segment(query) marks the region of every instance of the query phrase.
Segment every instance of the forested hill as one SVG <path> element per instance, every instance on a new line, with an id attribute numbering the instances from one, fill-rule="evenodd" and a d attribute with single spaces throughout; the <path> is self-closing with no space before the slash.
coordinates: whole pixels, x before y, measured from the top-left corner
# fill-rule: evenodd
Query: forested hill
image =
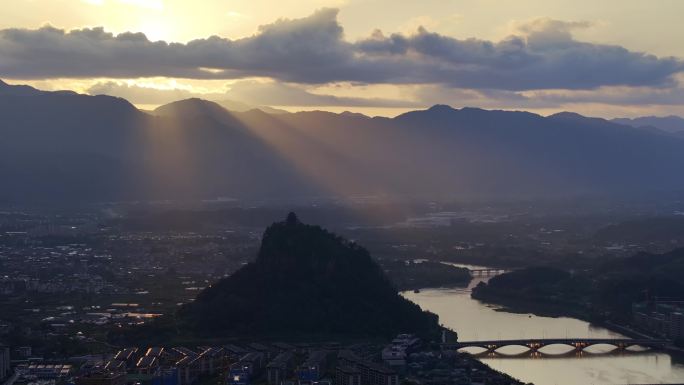
<path id="1" fill-rule="evenodd" d="M 597 261 L 594 267 L 585 271 L 570 272 L 548 267 L 534 267 L 516 271 L 492 278 L 487 284 L 480 284 L 473 291 L 474 298 L 506 305 L 521 310 L 562 315 L 582 316 L 586 318 L 605 317 L 617 319 L 626 319 L 630 316 L 633 303 L 644 301 L 649 298 L 684 298 L 684 249 L 678 249 L 664 254 L 639 253 L 625 258 L 618 258 L 602 262 Z"/>
<path id="2" fill-rule="evenodd" d="M 214 335 L 255 335 L 262 336 L 315 335 L 390 337 L 404 331 L 432 337 L 439 335 L 438 316 L 422 311 L 418 306 L 401 297 L 380 268 L 365 249 L 319 227 L 301 223 L 293 213 L 285 221 L 272 224 L 264 234 L 257 260 L 245 266 L 234 274 L 201 292 L 193 303 L 185 305 L 178 314 L 181 328 L 195 334 L 210 333 Z"/>

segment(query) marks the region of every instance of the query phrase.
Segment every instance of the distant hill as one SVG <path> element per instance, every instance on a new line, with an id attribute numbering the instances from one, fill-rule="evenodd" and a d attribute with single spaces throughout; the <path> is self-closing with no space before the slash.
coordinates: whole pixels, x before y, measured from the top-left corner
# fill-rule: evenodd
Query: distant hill
<path id="1" fill-rule="evenodd" d="M 181 330 L 201 335 L 208 332 L 213 335 L 270 336 L 314 335 L 319 336 L 361 336 L 390 337 L 401 332 L 410 332 L 433 337 L 439 336 L 438 316 L 424 312 L 416 305 L 400 296 L 387 278 L 365 249 L 317 226 L 302 224 L 292 212 L 285 221 L 272 224 L 265 232 L 257 260 L 245 266 L 231 276 L 222 280 L 201 292 L 194 302 L 184 305 L 177 317 Z"/>
<path id="2" fill-rule="evenodd" d="M 42 92 L 26 86 L 12 86 L 4 83 L 0 85 L 0 171 L 0 204 L 82 204 L 86 202 L 180 199 L 209 199 L 227 197 L 251 201 L 274 200 L 301 200 L 306 198 L 375 195 L 433 199 L 489 200 L 494 199 L 562 198 L 592 195 L 625 196 L 654 196 L 660 192 L 684 191 L 684 141 L 673 136 L 565 112 L 547 117 L 526 112 L 494 111 L 472 108 L 454 109 L 444 104 L 390 118 L 318 111 L 276 114 L 254 109 L 242 112 L 228 111 L 219 104 L 198 99 L 180 100 L 145 114 L 121 98 L 81 95 L 71 92 Z"/>
<path id="3" fill-rule="evenodd" d="M 214 118 L 220 120 L 230 117 L 230 113 L 223 107 L 217 103 L 197 98 L 191 98 L 170 103 L 156 108 L 152 113 L 157 116 L 177 118 L 190 118 L 201 117 Z"/>
<path id="4" fill-rule="evenodd" d="M 187 116 L 190 115 L 224 115 L 228 113 L 243 112 L 248 112 L 258 110 L 270 114 L 287 114 L 287 111 L 273 108 L 266 106 L 255 106 L 239 102 L 226 100 L 222 101 L 210 101 L 197 98 L 190 98 L 163 105 L 155 109 L 152 114 L 158 116 L 168 116 L 177 117 L 183 115 Z"/>
<path id="5" fill-rule="evenodd" d="M 677 116 L 667 116 L 663 117 L 649 116 L 630 119 L 628 118 L 618 118 L 610 120 L 615 123 L 644 128 L 652 127 L 672 134 L 676 134 L 684 138 L 684 118 Z"/>
<path id="6" fill-rule="evenodd" d="M 107 96 L 85 96 L 70 92 L 42 92 L 27 86 L 10 86 L 0 84 L 0 177 L 3 187 L 0 191 L 0 202 L 50 202 L 61 203 L 95 197 L 101 201 L 118 197 L 139 195 L 129 187 L 134 186 L 141 170 L 135 166 L 135 156 L 144 142 L 144 134 L 138 128 L 147 124 L 147 117 L 125 100 Z"/>
<path id="7" fill-rule="evenodd" d="M 271 114 L 282 114 L 289 113 L 288 111 L 271 107 L 269 106 L 253 105 L 232 100 L 219 100 L 215 102 L 230 111 L 239 112 L 246 112 L 251 110 L 258 109 L 264 112 Z"/>
<path id="8" fill-rule="evenodd" d="M 656 297 L 678 299 L 684 298 L 684 283 L 682 279 L 684 272 L 684 249 L 676 249 L 665 254 L 639 253 L 632 256 L 595 261 L 595 267 L 572 273 L 550 267 L 532 267 L 504 274 L 493 278 L 487 283 L 481 283 L 472 291 L 473 298 L 514 308 L 519 311 L 527 311 L 542 314 L 582 317 L 586 319 L 605 320 L 606 318 L 624 321 L 631 319 L 633 303 Z"/>
<path id="9" fill-rule="evenodd" d="M 197 99 L 177 102 L 159 108 L 151 115 L 140 111 L 123 99 L 106 96 L 89 96 L 66 92 L 44 92 L 22 86 L 6 86 L 0 89 L 0 115 L 4 121 L 0 128 L 0 179 L 6 182 L 0 192 L 0 203 L 81 204 L 85 202 L 153 200 L 164 199 L 199 199 L 208 197 L 227 196 L 262 198 L 270 196 L 273 186 L 279 185 L 281 195 L 315 194 L 297 175 L 297 171 L 285 164 L 280 155 L 244 127 L 240 120 L 217 104 Z"/>

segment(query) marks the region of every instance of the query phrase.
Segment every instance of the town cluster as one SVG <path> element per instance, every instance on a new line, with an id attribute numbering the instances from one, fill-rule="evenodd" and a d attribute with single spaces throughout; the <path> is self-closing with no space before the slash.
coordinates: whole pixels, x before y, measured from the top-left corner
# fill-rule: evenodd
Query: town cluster
<path id="1" fill-rule="evenodd" d="M 348 345 L 337 343 L 277 343 L 255 342 L 231 343 L 218 346 L 182 347 L 131 347 L 115 350 L 110 353 L 66 358 L 62 360 L 48 360 L 32 356 L 30 348 L 12 349 L 5 347 L 0 348 L 0 380 L 9 385 L 238 385 L 258 384 L 279 385 L 397 385 L 401 384 L 450 385 L 490 384 L 494 385 L 519 384 L 515 380 L 492 370 L 466 354 L 443 352 L 437 347 L 424 342 L 412 335 L 401 334 L 388 344 L 359 343 Z M 10 358 L 11 353 L 16 353 L 16 358 Z"/>

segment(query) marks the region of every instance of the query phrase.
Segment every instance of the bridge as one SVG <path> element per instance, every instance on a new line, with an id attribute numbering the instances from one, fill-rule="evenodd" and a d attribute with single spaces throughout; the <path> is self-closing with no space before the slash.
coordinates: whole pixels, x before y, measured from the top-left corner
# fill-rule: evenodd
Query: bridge
<path id="1" fill-rule="evenodd" d="M 490 277 L 506 273 L 511 271 L 513 271 L 509 269 L 493 268 L 483 268 L 479 269 L 469 269 L 470 272 L 473 277 Z"/>
<path id="2" fill-rule="evenodd" d="M 612 345 L 618 350 L 624 350 L 630 347 L 638 346 L 656 349 L 661 349 L 666 346 L 669 342 L 668 340 L 653 339 L 620 339 L 576 338 L 550 338 L 546 339 L 530 339 L 508 340 L 468 341 L 459 342 L 451 344 L 442 344 L 442 350 L 450 350 L 454 351 L 470 347 L 475 347 L 484 349 L 488 352 L 495 352 L 499 349 L 506 346 L 519 346 L 527 348 L 528 351 L 535 352 L 546 346 L 553 345 L 563 345 L 571 347 L 578 351 L 582 351 L 588 347 L 598 345 Z"/>

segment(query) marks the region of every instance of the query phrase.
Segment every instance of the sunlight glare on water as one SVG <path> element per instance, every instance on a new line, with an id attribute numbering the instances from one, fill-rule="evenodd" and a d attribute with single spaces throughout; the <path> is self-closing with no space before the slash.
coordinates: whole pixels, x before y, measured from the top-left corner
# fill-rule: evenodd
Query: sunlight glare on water
<path id="1" fill-rule="evenodd" d="M 562 355 L 570 349 L 559 344 L 542 348 L 543 355 L 520 354 L 525 352 L 526 348 L 513 346 L 501 348 L 495 357 L 480 357 L 481 360 L 493 368 L 506 373 L 525 382 L 530 382 L 540 385 L 608 385 L 617 384 L 684 383 L 684 361 L 659 352 L 633 352 L 601 354 L 609 352 L 614 348 L 604 345 L 592 347 L 578 357 L 573 354 Z M 471 299 L 469 290 L 480 281 L 474 280 L 467 289 L 424 289 L 420 293 L 408 292 L 402 293 L 405 297 L 440 316 L 440 322 L 458 332 L 460 341 L 477 340 L 494 340 L 540 338 L 570 338 L 574 337 L 597 338 L 624 338 L 624 336 L 601 327 L 595 327 L 583 321 L 565 317 L 555 318 L 534 316 L 530 314 L 517 314 L 499 310 L 493 306 Z"/>

